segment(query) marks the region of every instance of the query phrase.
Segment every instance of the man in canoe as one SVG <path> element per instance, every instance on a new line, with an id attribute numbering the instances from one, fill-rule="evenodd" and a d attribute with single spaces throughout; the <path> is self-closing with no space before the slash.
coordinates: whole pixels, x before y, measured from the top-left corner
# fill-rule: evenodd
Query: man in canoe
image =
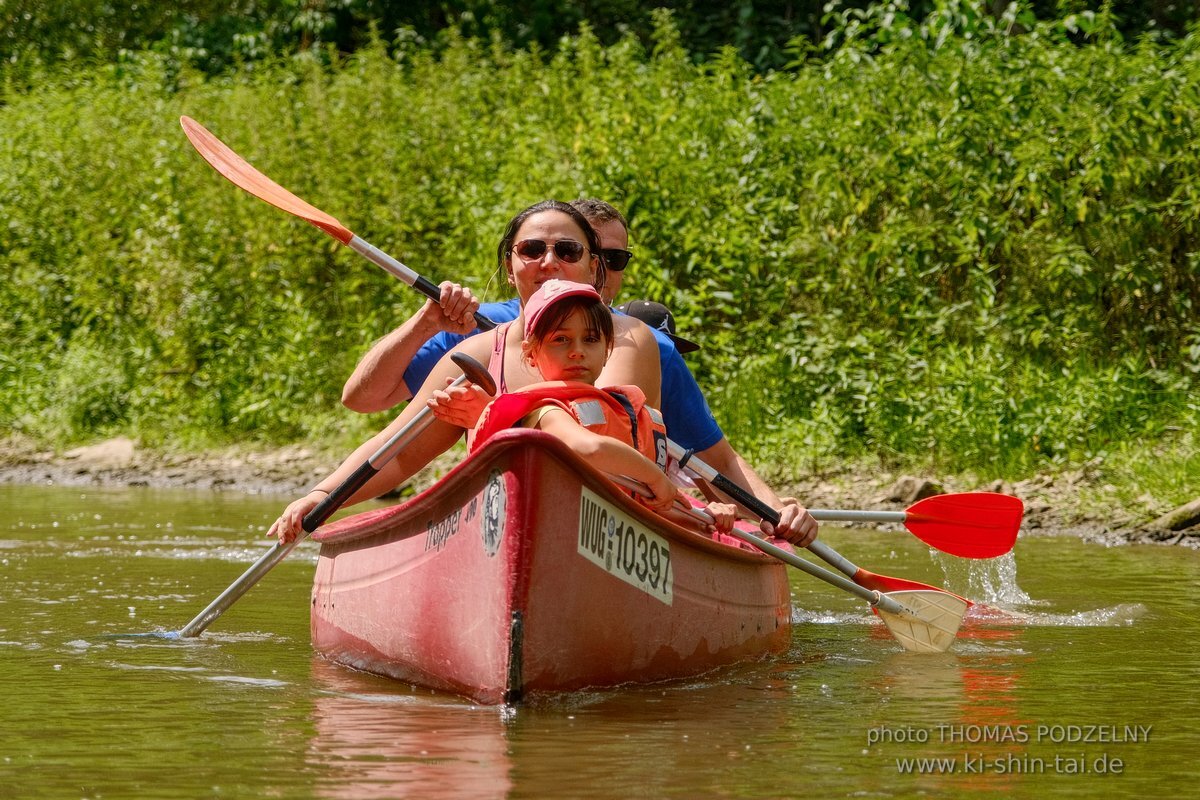
<path id="1" fill-rule="evenodd" d="M 410 318 L 370 348 L 345 384 L 342 400 L 348 408 L 364 413 L 386 410 L 412 397 L 411 386 L 419 389 L 436 363 L 466 337 L 478 333 L 474 316 L 476 310 L 495 322 L 513 321 L 520 314 L 521 298 L 480 305 L 469 290 L 456 283 L 442 282 L 440 302 L 428 301 Z M 739 454 L 725 436 L 681 354 L 699 348 L 689 342 L 682 349 L 656 315 L 670 312 L 660 304 L 635 301 L 640 312 L 631 316 L 650 315 L 647 320 L 658 347 L 658 406 L 673 440 L 774 507 L 794 506 L 802 519 L 804 510 L 792 497 L 782 501 Z M 628 223 L 615 207 L 599 199 L 578 199 L 569 204 L 590 222 L 599 239 L 605 279 L 600 291 L 605 302 L 611 305 L 622 287 L 624 272 L 633 255 L 628 248 Z M 469 428 L 475 418 L 463 418 L 461 425 Z"/>
<path id="2" fill-rule="evenodd" d="M 498 247 L 499 266 L 518 295 L 521 311 L 513 323 L 520 332 L 524 330 L 523 307 L 542 283 L 554 278 L 605 286 L 601 243 L 590 222 L 574 207 L 551 199 L 526 208 L 511 220 Z M 298 534 L 303 517 L 425 406 L 432 395 L 460 373 L 447 354 L 439 360 L 410 402 L 393 423 L 363 445 L 307 495 L 291 503 L 268 532 L 285 542 Z M 659 360 L 659 343 L 648 326 L 625 315 L 614 315 L 613 351 L 599 378 L 600 385 L 632 385 L 642 388 L 650 407 L 661 406 L 662 375 Z M 487 364 L 501 392 L 513 391 L 541 379 L 523 358 L 521 336 L 509 336 L 507 325 L 466 339 L 452 349 Z M 463 428 L 438 420 L 349 499 L 349 504 L 372 498 L 400 484 L 461 437 Z M 746 470 L 727 470 L 734 480 L 750 484 L 752 490 L 780 512 L 780 523 L 772 528 L 764 522 L 764 531 L 804 546 L 816 537 L 817 524 L 798 504 L 784 504 L 755 476 L 751 482 Z"/>
<path id="3" fill-rule="evenodd" d="M 641 299 L 627 302 L 613 308 L 615 310 L 633 317 L 642 321 L 653 330 L 666 336 L 673 343 L 680 356 L 698 350 L 702 347 L 698 344 L 678 335 L 674 316 L 666 306 L 653 301 Z"/>

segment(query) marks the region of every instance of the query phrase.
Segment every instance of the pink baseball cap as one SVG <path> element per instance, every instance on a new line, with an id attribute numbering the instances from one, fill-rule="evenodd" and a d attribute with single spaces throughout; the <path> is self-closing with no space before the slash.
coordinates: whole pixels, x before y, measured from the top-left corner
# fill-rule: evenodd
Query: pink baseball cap
<path id="1" fill-rule="evenodd" d="M 558 279 L 551 279 L 541 285 L 524 306 L 525 324 L 525 336 L 529 337 L 544 312 L 559 301 L 568 297 L 579 296 L 593 298 L 598 301 L 603 302 L 599 293 L 592 285 Z"/>

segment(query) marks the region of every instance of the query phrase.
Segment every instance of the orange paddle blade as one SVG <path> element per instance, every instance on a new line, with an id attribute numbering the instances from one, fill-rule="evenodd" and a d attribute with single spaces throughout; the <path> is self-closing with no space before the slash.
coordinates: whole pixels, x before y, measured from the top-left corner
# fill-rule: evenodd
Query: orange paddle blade
<path id="1" fill-rule="evenodd" d="M 905 525 L 915 536 L 936 549 L 964 558 L 994 558 L 1010 551 L 1017 537 L 1024 509 L 1022 500 L 1009 495 L 987 492 L 972 492 L 931 496 L 906 509 Z"/>
<path id="2" fill-rule="evenodd" d="M 344 244 L 348 244 L 354 235 L 334 217 L 316 208 L 277 184 L 250 164 L 204 127 L 187 116 L 181 116 L 180 121 L 186 136 L 203 158 L 220 174 L 237 186 L 260 199 L 317 227 Z"/>
<path id="3" fill-rule="evenodd" d="M 900 591 L 934 591 L 950 595 L 964 602 L 969 608 L 974 602 L 941 588 L 915 581 L 876 574 L 863 569 L 859 568 L 851 578 L 855 583 L 868 589 L 885 593 Z"/>

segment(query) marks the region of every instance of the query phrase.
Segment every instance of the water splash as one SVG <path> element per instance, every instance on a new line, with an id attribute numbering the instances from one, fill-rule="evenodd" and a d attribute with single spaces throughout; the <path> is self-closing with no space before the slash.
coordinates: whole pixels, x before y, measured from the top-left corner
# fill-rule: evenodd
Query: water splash
<path id="1" fill-rule="evenodd" d="M 1148 613 L 1147 607 L 1140 603 L 1128 603 L 1105 608 L 1077 612 L 1070 614 L 1031 614 L 1032 624 L 1068 627 L 1110 627 L 1131 626 Z"/>
<path id="2" fill-rule="evenodd" d="M 971 599 L 975 604 L 969 609 L 964 621 L 968 627 L 988 626 L 995 627 L 1013 626 L 1090 627 L 1108 627 L 1132 625 L 1147 613 L 1146 605 L 1136 603 L 1065 613 L 1032 610 L 1047 605 L 1050 601 L 1034 599 L 1017 584 L 1017 564 L 1015 554 L 1011 552 L 996 558 L 971 560 L 954 558 L 931 549 L 931 557 L 944 573 L 946 585 L 953 591 Z"/>
<path id="3" fill-rule="evenodd" d="M 931 557 L 942 570 L 947 586 L 956 587 L 954 591 L 979 603 L 1008 609 L 1038 604 L 1017 583 L 1017 567 L 1015 555 L 1011 552 L 992 559 L 963 559 L 950 556 L 930 549 Z"/>
<path id="4" fill-rule="evenodd" d="M 1013 609 L 1004 609 L 982 604 L 975 605 L 968 612 L 964 623 L 971 626 L 1011 627 L 1121 627 L 1134 625 L 1149 612 L 1147 607 L 1140 603 L 1126 603 L 1108 607 L 1067 613 L 1037 612 L 1025 612 Z"/>

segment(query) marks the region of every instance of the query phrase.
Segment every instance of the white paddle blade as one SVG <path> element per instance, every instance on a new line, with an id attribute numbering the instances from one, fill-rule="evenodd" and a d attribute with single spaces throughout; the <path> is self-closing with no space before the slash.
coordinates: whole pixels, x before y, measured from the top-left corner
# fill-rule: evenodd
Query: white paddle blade
<path id="1" fill-rule="evenodd" d="M 897 614 L 878 609 L 879 615 L 892 633 L 907 650 L 914 652 L 944 652 L 951 646 L 968 607 L 965 600 L 947 592 L 924 590 L 890 592 L 885 594 L 905 607 L 907 613 Z"/>

